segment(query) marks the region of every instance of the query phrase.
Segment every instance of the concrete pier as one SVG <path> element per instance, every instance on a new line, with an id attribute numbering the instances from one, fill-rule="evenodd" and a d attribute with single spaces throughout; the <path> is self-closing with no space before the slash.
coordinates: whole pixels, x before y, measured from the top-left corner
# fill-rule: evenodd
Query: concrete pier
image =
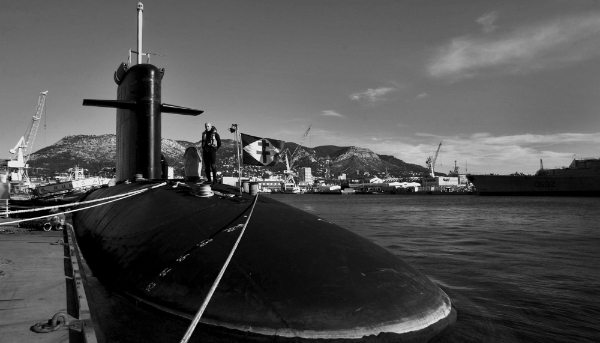
<path id="1" fill-rule="evenodd" d="M 79 298 L 73 272 L 78 268 L 76 259 L 71 260 L 71 249 L 68 244 L 69 235 L 62 231 L 32 231 L 11 226 L 0 226 L 0 342 L 7 343 L 40 342 L 96 342 L 93 328 L 89 327 L 86 338 L 85 325 L 91 326 L 91 321 L 82 321 L 81 299 L 85 300 L 85 293 Z M 30 328 L 37 323 L 46 322 L 59 312 L 66 313 L 70 324 L 79 323 L 79 328 L 64 329 L 46 333 L 35 333 Z M 84 312 L 83 317 L 89 318 L 89 314 Z M 0 223 L 8 221 L 7 219 L 0 219 Z"/>

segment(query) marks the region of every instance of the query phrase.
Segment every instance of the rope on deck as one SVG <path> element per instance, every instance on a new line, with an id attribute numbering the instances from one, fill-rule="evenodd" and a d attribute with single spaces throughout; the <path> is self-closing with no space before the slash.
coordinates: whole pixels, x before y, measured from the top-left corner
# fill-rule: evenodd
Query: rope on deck
<path id="1" fill-rule="evenodd" d="M 237 247 L 241 239 L 252 216 L 253 211 L 257 202 L 258 194 L 255 197 L 250 213 L 229 255 L 219 273 L 209 292 L 204 301 L 201 307 L 196 314 L 180 343 L 187 343 L 194 331 L 201 317 L 213 295 L 227 267 L 230 262 Z"/>

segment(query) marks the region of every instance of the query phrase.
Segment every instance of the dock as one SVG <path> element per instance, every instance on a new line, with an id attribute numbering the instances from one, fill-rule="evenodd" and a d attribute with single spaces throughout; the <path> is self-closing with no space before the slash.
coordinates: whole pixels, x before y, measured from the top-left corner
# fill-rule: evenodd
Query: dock
<path id="1" fill-rule="evenodd" d="M 70 229 L 59 231 L 41 231 L 19 228 L 15 225 L 0 226 L 0 342 L 7 343 L 40 342 L 80 342 L 93 343 L 101 341 L 96 334 L 84 290 L 84 285 L 79 272 L 79 262 L 77 258 L 77 248 Z M 32 330 L 37 323 L 46 324 L 55 316 L 56 325 L 41 329 L 51 332 L 38 333 Z M 0 219 L 0 223 L 10 221 L 15 219 Z M 50 331 L 57 327 L 57 331 Z"/>

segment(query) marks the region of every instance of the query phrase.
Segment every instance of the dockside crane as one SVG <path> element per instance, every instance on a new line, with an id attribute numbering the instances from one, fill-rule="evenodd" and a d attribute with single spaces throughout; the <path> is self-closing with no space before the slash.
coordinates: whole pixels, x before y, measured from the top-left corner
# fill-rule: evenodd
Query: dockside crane
<path id="1" fill-rule="evenodd" d="M 16 144 L 14 148 L 9 150 L 10 153 L 17 155 L 15 159 L 8 161 L 8 168 L 14 168 L 18 169 L 18 179 L 13 181 L 23 181 L 28 182 L 27 168 L 27 163 L 30 157 L 40 121 L 45 105 L 45 101 L 48 91 L 45 91 L 40 93 L 35 114 L 32 119 L 25 133 Z"/>
<path id="2" fill-rule="evenodd" d="M 292 170 L 294 163 L 298 160 L 296 155 L 303 143 L 305 139 L 310 131 L 312 124 L 310 124 L 308 128 L 304 134 L 300 142 L 291 154 L 287 148 L 281 153 L 285 156 L 286 166 L 286 170 L 284 171 L 285 179 L 285 183 L 295 183 L 294 177 L 298 175 Z"/>
<path id="3" fill-rule="evenodd" d="M 440 142 L 437 149 L 435 154 L 434 157 L 429 156 L 425 164 L 427 165 L 429 170 L 430 170 L 430 175 L 432 178 L 435 177 L 435 173 L 434 171 L 435 165 L 440 149 L 442 145 L 442 142 Z"/>

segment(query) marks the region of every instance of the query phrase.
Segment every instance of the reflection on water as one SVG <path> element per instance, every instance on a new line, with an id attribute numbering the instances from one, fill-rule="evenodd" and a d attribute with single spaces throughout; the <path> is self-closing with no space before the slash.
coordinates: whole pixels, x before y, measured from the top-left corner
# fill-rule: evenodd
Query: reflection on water
<path id="1" fill-rule="evenodd" d="M 600 198 L 508 197 L 399 195 L 381 196 L 357 195 L 347 196 L 297 195 L 268 195 L 273 198 L 310 212 L 359 234 L 390 250 L 431 278 L 451 297 L 458 312 L 457 324 L 435 342 L 599 342 L 600 338 L 600 229 Z"/>

